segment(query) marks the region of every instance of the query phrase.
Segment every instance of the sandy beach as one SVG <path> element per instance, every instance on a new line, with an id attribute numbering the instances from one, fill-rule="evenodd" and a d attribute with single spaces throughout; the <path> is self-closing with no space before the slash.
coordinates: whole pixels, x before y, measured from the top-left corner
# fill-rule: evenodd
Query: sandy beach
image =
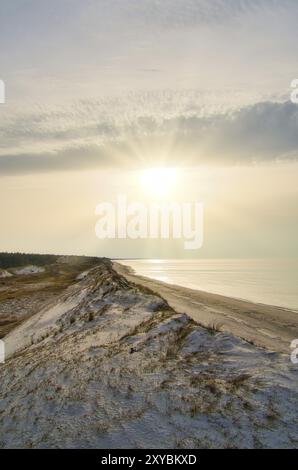
<path id="1" fill-rule="evenodd" d="M 135 274 L 131 268 L 122 264 L 114 262 L 114 269 L 129 281 L 150 289 L 165 299 L 177 313 L 186 313 L 197 323 L 206 327 L 229 333 L 268 350 L 287 354 L 291 352 L 290 344 L 293 339 L 298 338 L 298 316 L 296 312 L 283 308 L 236 299 L 170 284 Z"/>

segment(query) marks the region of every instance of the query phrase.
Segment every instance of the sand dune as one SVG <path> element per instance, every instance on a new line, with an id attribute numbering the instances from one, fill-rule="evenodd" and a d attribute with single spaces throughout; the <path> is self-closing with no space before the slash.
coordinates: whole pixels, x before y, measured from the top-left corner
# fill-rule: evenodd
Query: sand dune
<path id="1" fill-rule="evenodd" d="M 108 260 L 99 260 L 97 265 L 57 296 L 53 305 L 47 306 L 9 333 L 5 340 L 10 348 L 10 357 L 0 367 L 0 447 L 57 448 L 156 448 L 297 447 L 298 424 L 295 420 L 298 402 L 297 387 L 297 369 L 289 363 L 288 357 L 261 349 L 232 335 L 201 327 L 187 315 L 176 311 L 164 300 L 145 286 L 138 286 L 115 271 Z"/>

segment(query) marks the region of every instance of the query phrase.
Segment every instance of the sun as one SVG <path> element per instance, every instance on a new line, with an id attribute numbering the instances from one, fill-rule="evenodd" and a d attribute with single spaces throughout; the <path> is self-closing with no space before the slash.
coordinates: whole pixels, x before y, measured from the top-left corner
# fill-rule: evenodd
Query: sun
<path id="1" fill-rule="evenodd" d="M 168 196 L 173 189 L 176 183 L 177 179 L 177 170 L 174 168 L 153 168 L 151 169 L 147 169 L 142 171 L 140 175 L 140 183 L 143 191 L 153 196 L 160 197 Z"/>

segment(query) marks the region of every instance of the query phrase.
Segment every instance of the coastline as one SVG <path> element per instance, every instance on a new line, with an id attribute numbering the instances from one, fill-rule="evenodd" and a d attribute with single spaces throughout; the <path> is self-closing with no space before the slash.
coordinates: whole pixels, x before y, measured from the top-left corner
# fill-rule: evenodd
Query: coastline
<path id="1" fill-rule="evenodd" d="M 270 351 L 288 354 L 291 352 L 290 344 L 292 340 L 298 338 L 298 317 L 296 312 L 282 307 L 273 306 L 201 291 L 167 283 L 136 274 L 129 266 L 113 261 L 113 266 L 115 270 L 129 281 L 150 289 L 166 300 L 177 313 L 186 313 L 197 323 L 205 327 L 214 329 L 231 334 Z"/>

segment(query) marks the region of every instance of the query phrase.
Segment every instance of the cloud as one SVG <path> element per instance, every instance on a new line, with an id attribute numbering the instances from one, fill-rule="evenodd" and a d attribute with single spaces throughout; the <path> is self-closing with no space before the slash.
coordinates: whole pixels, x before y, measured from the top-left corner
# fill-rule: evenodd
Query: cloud
<path id="1" fill-rule="evenodd" d="M 253 161 L 291 158 L 292 155 L 296 160 L 298 152 L 298 106 L 288 101 L 284 103 L 272 103 L 268 102 L 260 103 L 246 109 L 241 110 L 224 121 L 218 130 L 218 145 L 224 144 L 227 151 L 240 152 L 243 158 L 247 158 Z"/>
<path id="2" fill-rule="evenodd" d="M 101 12 L 101 17 L 105 19 L 112 14 L 113 18 L 119 21 L 139 22 L 144 26 L 153 25 L 159 27 L 173 29 L 181 27 L 189 27 L 228 20 L 235 18 L 244 17 L 251 13 L 255 15 L 265 11 L 278 12 L 297 7 L 295 0 L 284 0 L 282 3 L 275 0 L 213 0 L 211 3 L 210 0 L 141 0 L 131 0 L 127 1 L 119 0 L 99 0 L 95 1 L 88 1 L 87 4 L 93 17 L 97 17 L 98 13 Z"/>
<path id="3" fill-rule="evenodd" d="M 141 109 L 136 113 L 117 120 L 112 118 L 112 114 L 102 114 L 105 105 L 87 104 L 65 110 L 20 116 L 0 127 L 0 174 L 13 174 L 78 169 L 122 166 L 127 168 L 159 163 L 162 157 L 164 163 L 184 166 L 217 163 L 221 165 L 240 164 L 247 164 L 270 161 L 293 161 L 297 159 L 298 151 L 298 106 L 290 102 L 263 102 L 228 112 L 199 115 L 194 109 L 173 115 L 140 114 Z"/>
<path id="4" fill-rule="evenodd" d="M 193 147 L 198 149 L 198 154 L 204 154 L 207 160 L 215 160 L 220 163 L 247 163 L 297 159 L 298 151 L 298 106 L 290 102 L 279 103 L 269 102 L 263 102 L 237 110 L 229 114 L 214 116 L 205 119 L 193 117 L 189 118 L 179 118 L 176 124 L 177 135 L 183 135 L 183 144 L 189 148 Z M 169 122 L 169 126 L 173 126 L 173 122 Z"/>

